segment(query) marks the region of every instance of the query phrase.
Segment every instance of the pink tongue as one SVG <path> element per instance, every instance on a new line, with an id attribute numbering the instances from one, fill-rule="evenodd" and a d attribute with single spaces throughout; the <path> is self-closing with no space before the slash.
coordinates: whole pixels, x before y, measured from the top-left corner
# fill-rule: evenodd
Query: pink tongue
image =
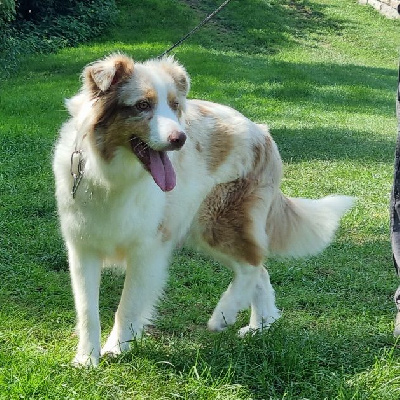
<path id="1" fill-rule="evenodd" d="M 175 172 L 171 163 L 166 153 L 164 152 L 159 152 L 149 148 L 150 162 L 150 172 L 153 178 L 156 183 L 164 192 L 172 190 L 176 184 L 176 177 Z"/>

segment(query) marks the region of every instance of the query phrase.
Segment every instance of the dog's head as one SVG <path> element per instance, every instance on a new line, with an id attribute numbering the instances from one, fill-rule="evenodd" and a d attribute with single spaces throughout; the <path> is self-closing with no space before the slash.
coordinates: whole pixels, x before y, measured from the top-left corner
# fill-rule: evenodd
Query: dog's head
<path id="1" fill-rule="evenodd" d="M 157 185 L 164 191 L 168 191 L 174 188 L 176 182 L 174 170 L 166 152 L 180 149 L 186 141 L 186 137 L 181 116 L 185 108 L 186 96 L 189 90 L 190 81 L 185 69 L 170 57 L 159 60 L 153 60 L 142 63 L 136 63 L 129 57 L 119 54 L 115 54 L 86 66 L 83 72 L 83 85 L 82 92 L 89 96 L 91 100 L 92 128 L 90 133 L 92 142 L 103 159 L 110 161 L 114 156 L 117 149 L 122 147 L 127 149 L 140 161 L 143 166 L 152 176 Z M 73 115 L 72 104 L 69 109 Z"/>

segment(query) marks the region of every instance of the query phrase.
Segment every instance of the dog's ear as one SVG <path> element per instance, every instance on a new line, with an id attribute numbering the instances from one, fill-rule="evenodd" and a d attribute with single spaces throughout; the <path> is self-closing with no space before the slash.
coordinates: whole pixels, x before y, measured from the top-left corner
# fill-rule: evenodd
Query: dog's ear
<path id="1" fill-rule="evenodd" d="M 134 69 L 134 63 L 131 58 L 122 54 L 113 54 L 101 60 L 99 60 L 85 67 L 82 75 L 84 84 L 90 91 L 98 93 L 99 91 L 105 92 L 115 85 L 127 80 L 132 74 Z"/>
<path id="2" fill-rule="evenodd" d="M 173 79 L 178 90 L 186 97 L 190 89 L 190 78 L 187 72 L 184 67 L 180 64 L 172 57 L 164 57 L 160 62 L 162 67 L 168 74 L 172 76 Z"/>

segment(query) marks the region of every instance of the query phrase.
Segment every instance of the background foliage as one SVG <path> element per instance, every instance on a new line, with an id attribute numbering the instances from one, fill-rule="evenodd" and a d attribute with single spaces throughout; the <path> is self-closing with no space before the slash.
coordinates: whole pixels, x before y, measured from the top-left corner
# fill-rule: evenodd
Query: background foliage
<path id="1" fill-rule="evenodd" d="M 74 46 L 98 36 L 113 24 L 117 15 L 117 8 L 114 0 L 96 0 L 82 1 L 65 0 L 21 0 L 14 2 L 10 0 L 6 0 L 0 10 L 0 62 L 3 66 L 3 73 L 17 68 L 19 57 L 32 53 L 48 53 L 67 46 Z"/>

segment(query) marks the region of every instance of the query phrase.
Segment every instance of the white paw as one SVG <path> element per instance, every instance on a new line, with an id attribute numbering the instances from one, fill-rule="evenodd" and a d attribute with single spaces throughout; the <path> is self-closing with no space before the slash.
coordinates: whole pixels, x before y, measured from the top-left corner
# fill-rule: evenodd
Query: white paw
<path id="1" fill-rule="evenodd" d="M 238 335 L 241 339 L 242 338 L 248 334 L 255 334 L 257 332 L 257 328 L 253 328 L 249 326 L 251 325 L 248 325 L 242 328 L 238 331 Z"/>
<path id="2" fill-rule="evenodd" d="M 113 356 L 117 356 L 130 349 L 130 344 L 135 338 L 137 339 L 142 336 L 143 326 L 141 325 L 135 329 L 131 326 L 124 329 L 113 328 L 106 342 L 102 348 L 101 353 L 102 356 L 106 355 Z"/>
<path id="3" fill-rule="evenodd" d="M 210 331 L 214 331 L 219 332 L 224 330 L 230 325 L 234 324 L 236 320 L 237 313 L 236 309 L 234 310 L 225 309 L 225 311 L 214 310 L 214 311 L 207 324 L 207 326 Z"/>
<path id="4" fill-rule="evenodd" d="M 264 331 L 269 329 L 272 323 L 273 323 L 281 317 L 281 313 L 277 308 L 272 316 L 265 317 L 261 319 L 263 320 L 259 322 L 253 325 L 253 324 L 248 325 L 242 328 L 238 331 L 238 336 L 242 338 L 246 335 L 249 334 L 254 334 L 258 332 Z"/>
<path id="5" fill-rule="evenodd" d="M 101 351 L 101 356 L 107 355 L 116 357 L 117 356 L 124 352 L 129 350 L 130 346 L 130 342 L 129 341 L 121 342 L 117 340 L 114 340 L 110 337 L 107 341 L 105 345 L 103 347 Z"/>
<path id="6" fill-rule="evenodd" d="M 210 318 L 210 319 L 207 324 L 207 326 L 208 330 L 216 332 L 220 332 L 226 329 L 228 325 L 222 320 L 218 320 L 214 318 Z"/>
<path id="7" fill-rule="evenodd" d="M 238 331 L 238 336 L 241 338 L 249 334 L 250 335 L 255 335 L 256 333 L 265 331 L 269 329 L 270 327 L 270 325 L 268 325 L 264 324 L 263 326 L 255 327 L 248 325 L 242 328 Z"/>
<path id="8" fill-rule="evenodd" d="M 84 354 L 77 354 L 74 358 L 72 362 L 72 365 L 76 367 L 97 367 L 99 363 L 99 356 L 90 355 Z"/>
<path id="9" fill-rule="evenodd" d="M 210 331 L 214 331 L 219 332 L 225 330 L 228 326 L 233 324 L 236 320 L 236 314 L 230 313 L 232 315 L 229 315 L 229 312 L 225 313 L 221 312 L 214 312 L 207 324 L 207 326 Z"/>

